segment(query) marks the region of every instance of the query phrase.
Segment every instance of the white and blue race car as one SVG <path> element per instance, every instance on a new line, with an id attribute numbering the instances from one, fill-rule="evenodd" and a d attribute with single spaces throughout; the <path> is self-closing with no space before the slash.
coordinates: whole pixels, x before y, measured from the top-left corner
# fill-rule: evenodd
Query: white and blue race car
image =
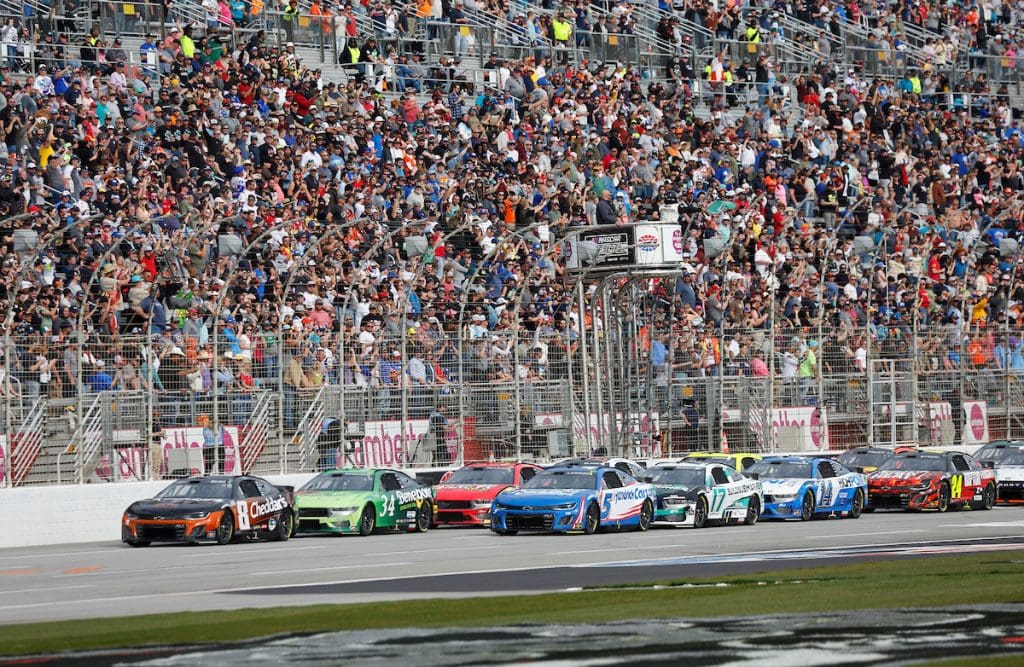
<path id="1" fill-rule="evenodd" d="M 746 475 L 760 479 L 764 492 L 764 502 L 763 518 L 792 519 L 808 520 L 812 518 L 836 514 L 855 519 L 861 516 L 868 499 L 866 475 L 850 471 L 834 460 L 823 458 L 792 456 L 769 457 L 757 462 L 745 471 Z"/>
<path id="2" fill-rule="evenodd" d="M 654 486 L 640 482 L 624 471 L 599 465 L 569 465 L 545 470 L 535 475 L 520 488 L 507 490 L 499 493 L 492 504 L 490 526 L 494 532 L 504 535 L 513 535 L 520 531 L 581 532 L 592 534 L 602 527 L 620 528 L 633 527 L 644 532 L 650 526 L 654 511 Z"/>
<path id="3" fill-rule="evenodd" d="M 648 468 L 642 479 L 655 485 L 656 492 L 655 525 L 703 527 L 708 524 L 735 521 L 750 525 L 756 524 L 763 504 L 761 483 L 721 463 L 693 462 L 684 461 L 680 463 L 663 463 Z"/>

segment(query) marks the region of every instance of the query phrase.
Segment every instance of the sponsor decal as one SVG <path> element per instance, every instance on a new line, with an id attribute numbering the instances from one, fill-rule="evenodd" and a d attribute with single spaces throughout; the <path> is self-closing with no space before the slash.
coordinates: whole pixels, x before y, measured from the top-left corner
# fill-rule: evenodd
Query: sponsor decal
<path id="1" fill-rule="evenodd" d="M 421 488 L 410 491 L 402 491 L 400 490 L 395 492 L 399 503 L 402 504 L 428 499 L 431 497 L 430 489 L 425 488 Z"/>
<path id="2" fill-rule="evenodd" d="M 681 254 L 683 250 L 682 229 L 674 229 L 672 233 L 672 245 L 673 249 L 677 254 Z"/>
<path id="3" fill-rule="evenodd" d="M 252 518 L 256 518 L 280 511 L 289 505 L 284 497 L 270 498 L 265 502 L 254 501 L 249 507 L 249 513 Z"/>
<path id="4" fill-rule="evenodd" d="M 651 489 L 640 485 L 636 485 L 625 489 L 616 490 L 611 493 L 612 499 L 615 502 L 630 500 L 642 500 L 649 497 Z"/>
<path id="5" fill-rule="evenodd" d="M 637 239 L 636 244 L 641 251 L 647 253 L 655 251 L 660 245 L 660 241 L 657 236 L 650 234 L 644 234 Z"/>

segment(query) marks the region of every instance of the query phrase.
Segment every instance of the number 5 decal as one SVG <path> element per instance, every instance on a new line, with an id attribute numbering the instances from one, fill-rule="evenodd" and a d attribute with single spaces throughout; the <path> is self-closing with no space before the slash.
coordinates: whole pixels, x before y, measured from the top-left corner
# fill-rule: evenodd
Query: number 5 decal
<path id="1" fill-rule="evenodd" d="M 248 503 L 246 500 L 240 500 L 236 502 L 236 512 L 238 527 L 239 530 L 250 530 Z"/>
<path id="2" fill-rule="evenodd" d="M 956 474 L 951 477 L 950 482 L 950 496 L 954 499 L 959 498 L 963 495 L 964 477 L 960 474 Z"/>

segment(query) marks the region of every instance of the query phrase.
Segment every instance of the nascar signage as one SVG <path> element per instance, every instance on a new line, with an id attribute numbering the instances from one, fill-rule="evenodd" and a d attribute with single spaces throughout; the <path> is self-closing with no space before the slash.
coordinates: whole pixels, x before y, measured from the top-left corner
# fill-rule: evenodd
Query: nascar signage
<path id="1" fill-rule="evenodd" d="M 683 239 L 681 226 L 676 223 L 649 222 L 626 225 L 604 225 L 591 227 L 578 234 L 571 235 L 562 246 L 567 269 L 578 272 L 589 271 L 594 272 L 611 271 L 639 266 L 654 269 L 676 269 L 682 259 Z"/>

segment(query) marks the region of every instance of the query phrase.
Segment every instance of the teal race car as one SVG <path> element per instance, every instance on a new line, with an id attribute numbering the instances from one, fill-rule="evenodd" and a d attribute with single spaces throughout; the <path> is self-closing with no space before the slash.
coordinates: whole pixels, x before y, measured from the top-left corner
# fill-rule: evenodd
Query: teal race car
<path id="1" fill-rule="evenodd" d="M 426 532 L 432 523 L 435 504 L 434 490 L 399 471 L 388 469 L 352 469 L 327 470 L 309 481 L 295 493 L 296 534 L 315 533 L 369 535 L 379 528 Z"/>

